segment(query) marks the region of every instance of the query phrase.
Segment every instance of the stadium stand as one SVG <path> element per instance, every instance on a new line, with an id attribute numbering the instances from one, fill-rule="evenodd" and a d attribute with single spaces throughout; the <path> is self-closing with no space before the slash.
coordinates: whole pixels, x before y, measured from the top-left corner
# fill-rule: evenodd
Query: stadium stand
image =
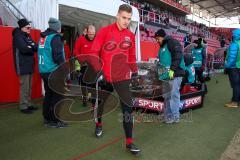
<path id="1" fill-rule="evenodd" d="M 184 36 L 188 33 L 192 34 L 193 38 L 191 39 L 195 40 L 200 34 L 204 37 L 207 42 L 208 46 L 208 51 L 211 55 L 212 54 L 216 51 L 216 49 L 220 47 L 219 36 L 219 32 L 211 32 L 212 30 L 203 24 L 198 23 L 194 21 L 185 20 L 185 15 L 175 15 L 171 12 L 164 10 L 160 10 L 160 7 L 156 8 L 156 5 L 151 4 L 146 2 L 142 2 L 133 0 L 123 0 L 123 1 L 128 3 L 135 7 L 139 10 L 140 20 L 143 23 L 140 27 L 140 33 L 141 41 L 146 41 L 156 43 L 154 36 L 155 31 L 159 28 L 163 28 L 170 35 L 176 39 L 183 43 Z M 183 9 L 185 7 L 175 1 L 170 0 L 166 0 L 164 2 L 173 4 L 173 6 L 177 7 L 178 9 L 182 9 L 188 13 L 188 9 Z"/>
<path id="2" fill-rule="evenodd" d="M 182 34 L 186 34 L 187 32 L 193 35 L 194 36 L 196 36 L 200 34 L 204 35 L 205 38 L 215 39 L 217 40 L 218 35 L 210 32 L 210 28 L 209 28 L 203 24 L 198 23 L 193 21 L 191 22 L 185 20 L 185 16 L 177 15 L 175 15 L 171 12 L 164 10 L 164 11 L 159 9 L 159 7 L 157 8 L 153 5 L 145 2 L 141 3 L 138 2 L 133 0 L 123 0 L 123 1 L 128 3 L 137 8 L 138 8 L 140 16 L 140 19 L 143 24 L 148 24 L 157 26 L 165 29 L 176 30 L 177 33 Z M 176 8 L 180 9 L 185 6 L 183 6 L 178 3 L 176 4 L 175 5 L 176 1 L 169 0 L 165 0 L 167 4 L 168 3 L 174 4 L 173 6 L 178 7 Z M 187 9 L 185 9 L 186 11 L 187 13 Z M 146 39 L 145 37 L 144 40 Z M 182 38 L 177 38 L 180 39 Z"/>

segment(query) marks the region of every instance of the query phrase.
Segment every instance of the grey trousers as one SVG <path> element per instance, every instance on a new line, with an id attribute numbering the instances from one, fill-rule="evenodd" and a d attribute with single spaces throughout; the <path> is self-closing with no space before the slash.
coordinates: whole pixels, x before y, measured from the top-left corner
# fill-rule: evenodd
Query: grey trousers
<path id="1" fill-rule="evenodd" d="M 29 74 L 25 75 L 20 75 L 20 104 L 19 106 L 20 110 L 26 109 L 31 105 L 30 100 L 31 102 L 31 98 L 32 82 L 32 74 Z"/>

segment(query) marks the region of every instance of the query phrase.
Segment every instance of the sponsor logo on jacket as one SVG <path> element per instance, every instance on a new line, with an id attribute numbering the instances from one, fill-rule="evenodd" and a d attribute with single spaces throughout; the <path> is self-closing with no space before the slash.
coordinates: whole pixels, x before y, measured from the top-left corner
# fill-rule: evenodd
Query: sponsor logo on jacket
<path id="1" fill-rule="evenodd" d="M 46 37 L 42 38 L 40 38 L 39 48 L 44 48 L 46 40 Z"/>

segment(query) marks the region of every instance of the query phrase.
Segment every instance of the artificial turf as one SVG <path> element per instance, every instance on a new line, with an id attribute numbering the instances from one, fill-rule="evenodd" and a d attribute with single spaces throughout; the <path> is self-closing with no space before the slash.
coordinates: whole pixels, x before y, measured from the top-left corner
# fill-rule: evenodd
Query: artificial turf
<path id="1" fill-rule="evenodd" d="M 219 74 L 208 83 L 208 93 L 205 98 L 203 108 L 198 109 L 183 115 L 183 118 L 179 124 L 169 125 L 158 123 L 135 123 L 134 136 L 137 144 L 142 150 L 142 155 L 135 157 L 125 151 L 122 124 L 119 120 L 121 116 L 120 114 L 120 108 L 108 115 L 103 120 L 104 126 L 104 136 L 98 140 L 94 136 L 94 122 L 71 122 L 69 127 L 60 129 L 44 127 L 40 109 L 31 115 L 25 115 L 19 112 L 16 105 L 6 104 L 11 108 L 4 108 L 0 109 L 0 160 L 71 160 L 75 159 L 94 160 L 132 160 L 136 159 L 147 160 L 218 160 L 228 145 L 235 133 L 240 127 L 240 108 L 233 109 L 223 108 L 224 104 L 230 100 L 231 96 L 231 90 L 229 84 L 228 79 L 225 75 Z M 80 102 L 73 107 L 78 108 L 82 108 Z M 42 104 L 35 104 L 40 108 Z M 218 83 L 214 80 L 218 78 Z"/>

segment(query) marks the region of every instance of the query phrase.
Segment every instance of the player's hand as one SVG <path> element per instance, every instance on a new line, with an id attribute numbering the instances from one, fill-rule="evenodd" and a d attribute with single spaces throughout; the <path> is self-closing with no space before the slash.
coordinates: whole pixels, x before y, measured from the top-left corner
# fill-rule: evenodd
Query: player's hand
<path id="1" fill-rule="evenodd" d="M 138 73 L 136 72 L 134 73 L 132 73 L 131 76 L 132 79 L 138 78 Z"/>

